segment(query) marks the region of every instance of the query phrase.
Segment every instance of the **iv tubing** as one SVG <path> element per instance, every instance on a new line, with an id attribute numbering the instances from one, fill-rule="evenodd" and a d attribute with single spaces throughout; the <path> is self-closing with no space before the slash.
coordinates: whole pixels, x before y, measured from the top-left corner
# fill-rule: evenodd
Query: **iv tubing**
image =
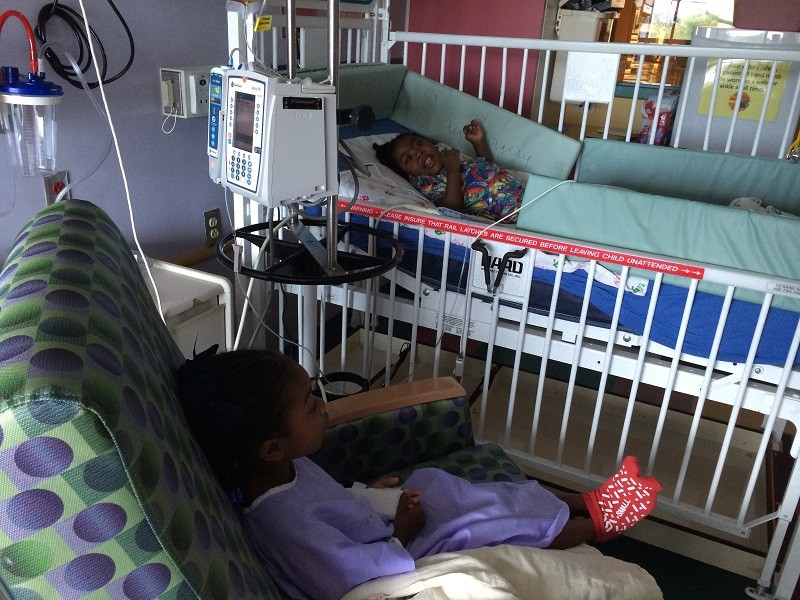
<path id="1" fill-rule="evenodd" d="M 103 120 L 107 123 L 106 115 L 103 108 L 94 96 L 89 85 L 79 67 L 76 60 L 71 54 L 61 47 L 53 43 L 46 43 L 39 49 L 42 56 L 48 48 L 64 55 L 77 75 L 85 92 L 88 96 L 92 104 Z M 113 138 L 110 137 L 106 150 L 101 157 L 89 171 L 70 183 L 62 189 L 56 197 L 54 202 L 59 202 L 78 184 L 83 182 L 95 173 L 105 161 L 113 147 Z"/>
<path id="2" fill-rule="evenodd" d="M 0 15 L 0 30 L 2 30 L 3 25 L 8 18 L 13 16 L 18 18 L 21 22 L 25 30 L 28 39 L 29 49 L 30 72 L 35 73 L 39 73 L 39 64 L 34 34 L 29 22 L 23 14 L 15 10 L 8 10 Z"/>
<path id="3" fill-rule="evenodd" d="M 144 268 L 153 287 L 155 302 L 162 320 L 165 320 L 160 294 L 151 270 L 138 238 L 134 216 L 132 202 L 126 174 L 116 133 L 109 107 L 100 70 L 91 36 L 89 36 L 89 47 L 93 60 L 96 74 L 98 78 L 98 86 L 103 101 L 103 105 L 115 148 L 126 198 L 134 242 L 142 259 Z M 90 31 L 84 0 L 78 0 L 86 31 Z"/>

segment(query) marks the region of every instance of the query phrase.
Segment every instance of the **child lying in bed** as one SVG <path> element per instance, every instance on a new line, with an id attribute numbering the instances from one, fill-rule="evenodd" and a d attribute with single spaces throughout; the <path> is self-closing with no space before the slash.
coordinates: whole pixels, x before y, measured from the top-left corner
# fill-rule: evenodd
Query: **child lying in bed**
<path id="1" fill-rule="evenodd" d="M 418 469 L 406 480 L 393 520 L 380 516 L 369 503 L 340 485 L 306 456 L 320 449 L 329 419 L 322 401 L 312 396 L 309 379 L 303 368 L 287 356 L 267 351 L 246 350 L 199 358 L 184 365 L 179 374 L 186 413 L 210 462 L 228 487 L 240 485 L 245 528 L 272 577 L 290 598 L 338 599 L 351 589 L 376 577 L 414 571 L 416 559 L 434 554 L 502 544 L 561 549 L 615 537 L 651 512 L 661 486 L 655 479 L 639 476 L 635 458 L 627 457 L 618 472 L 598 489 L 582 494 L 553 494 L 534 481 L 473 484 L 435 468 Z M 395 485 L 397 478 L 383 478 L 377 486 Z"/>
<path id="2" fill-rule="evenodd" d="M 375 145 L 376 155 L 380 162 L 405 178 L 429 200 L 439 206 L 496 221 L 514 212 L 521 204 L 524 188 L 520 181 L 493 162 L 483 128 L 477 120 L 473 120 L 463 128 L 465 139 L 471 143 L 477 158 L 470 160 L 464 159 L 457 149 L 440 150 L 436 144 L 421 136 L 414 134 L 402 134 L 383 145 Z M 516 223 L 516 213 L 503 222 Z"/>

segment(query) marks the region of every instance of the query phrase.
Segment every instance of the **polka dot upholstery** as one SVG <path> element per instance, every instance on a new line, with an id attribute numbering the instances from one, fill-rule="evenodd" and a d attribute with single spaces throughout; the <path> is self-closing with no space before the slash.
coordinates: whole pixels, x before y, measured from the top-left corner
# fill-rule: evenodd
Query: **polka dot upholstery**
<path id="1" fill-rule="evenodd" d="M 174 371 L 184 360 L 159 317 L 124 237 L 103 211 L 88 202 L 75 200 L 52 205 L 41 212 L 20 233 L 0 274 L 0 579 L 17 600 L 64 598 L 175 599 L 282 598 L 245 539 L 239 522 L 190 433 L 178 403 Z M 314 459 L 345 485 L 395 472 L 404 478 L 414 467 L 434 465 L 473 481 L 525 479 L 499 446 L 474 444 L 468 402 L 461 396 L 376 415 L 332 429 Z"/>
<path id="2" fill-rule="evenodd" d="M 474 482 L 491 481 L 520 481 L 527 478 L 500 447 L 492 444 L 476 445 L 473 436 L 469 404 L 463 396 L 398 409 L 337 426 L 329 431 L 322 448 L 311 458 L 343 485 L 350 486 L 354 481 L 369 482 L 383 475 L 397 475 L 404 479 L 415 468 L 435 466 Z"/>
<path id="3" fill-rule="evenodd" d="M 173 372 L 184 360 L 159 317 L 124 237 L 103 211 L 90 203 L 76 200 L 51 205 L 37 215 L 20 233 L 0 274 L 0 578 L 17 599 L 108 598 L 143 600 L 154 598 L 281 598 L 252 552 L 235 515 L 189 432 L 178 403 Z"/>

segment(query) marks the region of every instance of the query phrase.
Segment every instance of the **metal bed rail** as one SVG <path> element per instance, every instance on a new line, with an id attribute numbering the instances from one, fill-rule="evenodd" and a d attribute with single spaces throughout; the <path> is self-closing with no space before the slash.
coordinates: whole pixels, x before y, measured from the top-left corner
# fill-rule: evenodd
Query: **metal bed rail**
<path id="1" fill-rule="evenodd" d="M 360 2 L 342 2 L 339 15 L 340 45 L 340 62 L 344 64 L 368 62 L 377 62 L 380 58 L 381 41 L 388 37 L 388 0 L 376 0 L 370 3 Z M 252 56 L 263 65 L 276 71 L 286 69 L 287 50 L 286 31 L 289 26 L 285 9 L 285 0 L 266 0 L 238 8 L 238 13 L 244 12 L 248 15 L 237 19 L 237 24 L 247 23 L 243 31 L 238 33 L 239 39 L 248 39 Z M 309 0 L 298 0 L 294 3 L 297 9 L 294 25 L 298 33 L 298 68 L 316 68 L 328 66 L 327 50 L 328 18 L 326 4 Z"/>
<path id="2" fill-rule="evenodd" d="M 796 302 L 800 287 L 794 282 L 695 263 L 685 265 L 708 281 L 724 285 L 723 307 L 708 358 L 694 357 L 681 350 L 684 338 L 692 332 L 689 316 L 701 279 L 687 278 L 688 292 L 675 348 L 655 344 L 649 337 L 664 271 L 651 270 L 653 291 L 644 331 L 635 336 L 618 325 L 623 293 L 619 290 L 608 328 L 586 323 L 597 260 L 590 260 L 580 316 L 565 318 L 555 311 L 565 260 L 586 250 L 575 243 L 499 227 L 488 232 L 471 224 L 424 216 L 400 209 L 385 214 L 398 235 L 401 226 L 418 234 L 416 266 L 411 273 L 398 270 L 376 281 L 337 287 L 319 287 L 316 296 L 321 341 L 327 339 L 331 314 L 342 313 L 335 350 L 320 346 L 318 359 L 322 372 L 357 368 L 366 380 L 382 368 L 387 382 L 397 355 L 398 342 L 410 344 L 407 379 L 451 373 L 461 377 L 483 371 L 477 410 L 477 437 L 501 444 L 521 465 L 536 474 L 554 475 L 579 487 L 596 485 L 627 453 L 639 454 L 644 470 L 665 484 L 658 506 L 662 513 L 733 538 L 764 537 L 764 564 L 758 582 L 764 598 L 772 588 L 779 598 L 789 598 L 797 579 L 800 560 L 798 535 L 786 555 L 781 552 L 800 497 L 800 472 L 795 461 L 786 487 L 769 507 L 765 493 L 771 453 L 778 450 L 796 460 L 800 442 L 796 434 L 800 416 L 800 370 L 795 364 L 800 342 L 800 323 L 795 330 L 784 365 L 761 365 L 755 357 L 766 318 L 780 296 Z M 487 291 L 479 271 L 480 255 L 473 250 L 467 267 L 466 294 L 422 279 L 424 229 L 440 231 L 445 245 L 440 281 L 445 281 L 452 248 L 482 236 L 496 256 L 510 246 L 529 249 L 523 258 L 525 289 L 510 295 L 501 287 L 493 294 Z M 729 363 L 716 359 L 733 295 L 744 290 L 761 297 L 759 319 L 744 363 Z M 545 314 L 529 312 L 528 300 L 534 251 L 569 244 L 569 251 L 559 254 L 550 309 Z M 632 264 L 664 264 L 671 259 L 593 245 L 604 256 L 616 256 L 622 291 Z M 545 388 L 549 379 L 525 374 L 526 357 L 540 357 L 539 374 L 550 373 L 550 365 L 568 369 L 557 401 Z M 499 398 L 491 394 L 491 370 L 503 351 L 510 360 L 510 390 Z M 579 401 L 587 393 L 578 382 L 586 371 L 599 375 L 588 407 Z M 608 386 L 614 378 L 631 382 L 626 397 Z M 658 388 L 658 397 L 643 404 L 641 389 L 648 385 Z M 673 411 L 675 397 L 691 398 L 688 409 Z M 618 433 L 614 444 L 597 440 L 611 429 Z M 469 345 L 482 344 L 479 360 L 470 357 Z M 433 345 L 431 358 L 420 358 L 424 344 Z M 352 344 L 352 327 L 360 327 L 359 343 Z M 648 427 L 642 426 L 643 409 L 651 416 Z M 667 433 L 679 429 L 680 446 Z M 308 311 L 307 299 L 298 311 Z"/>
<path id="3" fill-rule="evenodd" d="M 637 101 L 656 95 L 654 112 L 657 116 L 665 104 L 665 96 L 677 87 L 667 83 L 670 61 L 686 61 L 670 145 L 679 147 L 689 130 L 683 124 L 697 108 L 686 101 L 703 88 L 703 77 L 698 85 L 695 75 L 705 71 L 711 97 L 704 102 L 715 108 L 724 98 L 717 98 L 720 89 L 730 89 L 730 102 L 740 107 L 747 103 L 749 87 L 756 85 L 764 89 L 765 95 L 758 118 L 750 124 L 735 111 L 728 117 L 711 108 L 703 119 L 700 148 L 707 150 L 785 157 L 796 134 L 800 93 L 800 50 L 731 48 L 646 44 L 629 44 L 453 35 L 393 31 L 383 46 L 382 60 L 388 60 L 388 50 L 398 43 L 403 46 L 403 62 L 409 69 L 539 122 L 556 126 L 560 132 L 566 129 L 565 115 L 570 104 L 581 110 L 579 139 L 586 137 L 590 121 L 590 111 L 598 111 L 593 121 L 601 120 L 602 126 L 597 134 L 605 139 L 616 134 L 628 142 L 636 137 L 635 125 L 641 118 Z M 572 55 L 579 66 L 583 58 L 603 56 L 615 66 L 625 60 L 636 67 L 629 108 L 622 109 L 624 130 L 612 131 L 612 115 L 619 100 L 613 93 L 605 104 L 564 95 L 558 104 L 557 120 L 550 124 L 548 110 L 555 57 L 561 53 Z M 780 114 L 786 116 L 780 127 L 779 143 L 770 149 L 764 149 L 764 128 L 772 126 L 776 117 L 771 111 L 776 100 L 787 104 Z M 643 67 L 647 57 L 658 59 L 663 64 L 658 84 L 643 83 Z M 741 63 L 741 75 L 734 79 L 722 66 L 732 62 Z M 647 142 L 654 143 L 656 128 L 652 126 Z M 618 71 L 613 67 L 609 72 L 616 80 Z M 601 85 L 593 78 L 591 87 Z M 696 119 L 692 119 L 691 128 L 696 129 Z"/>

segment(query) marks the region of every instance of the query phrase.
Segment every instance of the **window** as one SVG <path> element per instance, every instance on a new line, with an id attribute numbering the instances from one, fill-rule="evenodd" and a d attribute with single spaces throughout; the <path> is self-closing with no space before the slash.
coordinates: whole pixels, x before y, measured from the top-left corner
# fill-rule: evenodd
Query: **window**
<path id="1" fill-rule="evenodd" d="M 621 11 L 614 36 L 614 41 L 626 43 L 673 44 L 689 44 L 695 27 L 699 26 L 720 27 L 732 27 L 734 0 L 629 0 Z M 646 57 L 642 69 L 642 83 L 659 84 L 662 75 L 663 57 Z M 623 82 L 634 82 L 639 66 L 639 55 L 623 57 L 619 80 Z M 666 79 L 667 85 L 679 86 L 682 80 L 686 59 L 671 59 Z"/>

